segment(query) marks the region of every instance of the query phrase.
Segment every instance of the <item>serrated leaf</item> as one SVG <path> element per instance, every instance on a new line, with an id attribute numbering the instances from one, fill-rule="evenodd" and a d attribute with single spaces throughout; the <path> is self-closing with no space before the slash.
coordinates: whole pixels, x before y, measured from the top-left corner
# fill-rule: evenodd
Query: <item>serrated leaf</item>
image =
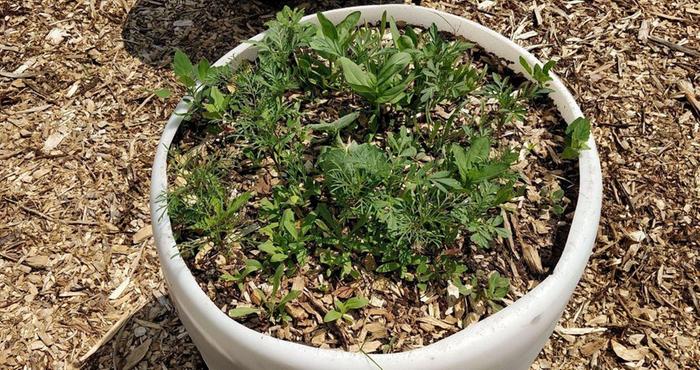
<path id="1" fill-rule="evenodd" d="M 178 49 L 177 49 L 174 56 L 173 61 L 173 69 L 175 74 L 180 80 L 183 84 L 187 85 L 194 84 L 193 78 L 193 67 L 192 63 L 189 58 L 185 53 Z"/>

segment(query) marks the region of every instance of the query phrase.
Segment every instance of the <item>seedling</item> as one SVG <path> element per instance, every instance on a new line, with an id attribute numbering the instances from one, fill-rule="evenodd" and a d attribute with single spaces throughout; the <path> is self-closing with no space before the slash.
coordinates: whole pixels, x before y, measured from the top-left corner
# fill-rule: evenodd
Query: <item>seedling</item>
<path id="1" fill-rule="evenodd" d="M 356 310 L 364 307 L 370 302 L 366 299 L 361 297 L 353 297 L 343 302 L 337 299 L 334 301 L 335 309 L 328 311 L 324 317 L 323 321 L 327 323 L 336 321 L 342 318 L 349 323 L 353 323 L 353 317 L 347 313 L 352 310 Z"/>
<path id="2" fill-rule="evenodd" d="M 244 306 L 235 308 L 229 311 L 229 315 L 234 318 L 247 316 L 253 314 L 264 314 L 272 323 L 282 322 L 286 322 L 290 320 L 290 316 L 285 311 L 286 304 L 296 299 L 302 292 L 298 290 L 291 290 L 280 298 L 277 294 L 279 290 L 281 278 L 284 272 L 284 265 L 279 265 L 271 279 L 272 285 L 272 289 L 270 293 L 266 294 L 260 289 L 256 289 L 252 292 L 261 303 L 259 308 Z"/>
<path id="3" fill-rule="evenodd" d="M 484 292 L 484 296 L 491 307 L 496 311 L 500 310 L 502 307 L 497 303 L 503 300 L 506 296 L 509 290 L 510 284 L 508 278 L 501 277 L 500 273 L 494 271 L 489 275 L 488 280 L 487 286 Z"/>
<path id="4" fill-rule="evenodd" d="M 566 132 L 565 148 L 562 154 L 563 159 L 577 159 L 582 150 L 589 149 L 587 143 L 589 139 L 591 126 L 589 121 L 582 117 L 576 119 L 567 127 Z"/>

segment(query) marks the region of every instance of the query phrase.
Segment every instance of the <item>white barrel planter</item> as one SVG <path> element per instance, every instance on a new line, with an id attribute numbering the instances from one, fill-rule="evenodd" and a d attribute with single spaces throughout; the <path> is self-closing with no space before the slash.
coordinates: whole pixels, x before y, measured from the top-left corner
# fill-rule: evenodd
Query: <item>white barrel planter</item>
<path id="1" fill-rule="evenodd" d="M 600 164 L 593 137 L 588 142 L 590 150 L 582 151 L 579 159 L 580 185 L 575 214 L 563 253 L 552 274 L 530 292 L 506 308 L 446 338 L 425 347 L 401 353 L 369 355 L 373 361 L 363 354 L 330 349 L 321 349 L 278 339 L 255 331 L 236 322 L 219 309 L 200 288 L 178 252 L 168 215 L 162 213 L 166 203 L 160 195 L 167 189 L 167 151 L 188 107 L 185 102 L 180 102 L 165 128 L 157 148 L 152 173 L 151 198 L 151 214 L 154 235 L 164 276 L 180 317 L 207 364 L 212 369 L 268 370 L 358 370 L 369 369 L 398 370 L 515 370 L 528 369 L 550 336 L 585 268 L 595 240 L 601 208 L 602 184 Z M 411 5 L 372 5 L 332 10 L 324 13 L 332 22 L 338 22 L 351 12 L 358 10 L 362 12 L 361 22 L 378 22 L 383 12 L 409 24 L 426 27 L 435 23 L 440 30 L 463 36 L 477 43 L 487 51 L 511 62 L 513 71 L 523 72 L 517 60 L 522 56 L 531 64 L 540 63 L 533 55 L 495 31 L 461 17 L 435 10 Z M 555 91 L 550 95 L 564 119 L 571 122 L 582 114 L 572 95 L 555 75 L 550 87 Z M 243 58 L 254 59 L 257 52 L 250 44 L 241 44 L 219 59 L 215 65 L 235 64 Z M 316 15 L 308 15 L 302 21 L 316 22 Z M 262 33 L 253 39 L 263 38 Z"/>

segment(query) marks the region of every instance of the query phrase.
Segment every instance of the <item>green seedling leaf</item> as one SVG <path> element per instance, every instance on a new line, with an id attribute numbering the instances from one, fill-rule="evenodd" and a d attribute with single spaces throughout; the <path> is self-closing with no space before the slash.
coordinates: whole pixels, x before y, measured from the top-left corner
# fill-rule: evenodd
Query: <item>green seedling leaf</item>
<path id="1" fill-rule="evenodd" d="M 520 64 L 526 72 L 530 75 L 532 75 L 532 69 L 531 67 L 524 57 L 520 56 L 519 61 Z"/>
<path id="2" fill-rule="evenodd" d="M 272 240 L 267 240 L 267 241 L 263 243 L 258 246 L 258 249 L 268 254 L 273 255 L 278 252 L 278 248 L 274 246 Z"/>
<path id="3" fill-rule="evenodd" d="M 387 80 L 393 77 L 397 73 L 405 68 L 412 60 L 410 54 L 404 52 L 400 52 L 394 54 L 385 62 L 380 71 L 378 77 L 378 85 L 382 85 L 386 83 Z"/>
<path id="4" fill-rule="evenodd" d="M 568 126 L 565 132 L 566 136 L 565 143 L 565 148 L 562 154 L 563 159 L 576 159 L 582 150 L 589 149 L 587 143 L 590 137 L 591 126 L 589 121 L 583 117 L 579 117 Z"/>
<path id="5" fill-rule="evenodd" d="M 376 271 L 382 273 L 384 273 L 393 271 L 397 270 L 402 267 L 399 263 L 395 262 L 388 262 L 390 263 L 386 263 L 379 266 Z"/>
<path id="6" fill-rule="evenodd" d="M 502 300 L 507 295 L 510 285 L 508 279 L 500 276 L 500 273 L 493 271 L 489 276 L 487 288 L 487 294 L 489 299 L 494 300 Z"/>
<path id="7" fill-rule="evenodd" d="M 295 240 L 299 237 L 295 222 L 294 214 L 291 209 L 285 209 L 283 213 L 281 221 L 282 225 L 285 229 Z"/>
<path id="8" fill-rule="evenodd" d="M 301 294 L 301 290 L 292 290 L 284 296 L 279 302 L 278 305 L 282 307 L 283 307 L 288 303 L 295 299 Z"/>
<path id="9" fill-rule="evenodd" d="M 392 42 L 393 40 L 395 46 L 400 50 L 399 40 L 401 35 L 396 24 L 396 21 L 394 17 L 391 17 L 389 21 L 390 30 L 392 37 Z"/>
<path id="10" fill-rule="evenodd" d="M 342 117 L 330 123 L 322 122 L 318 124 L 311 124 L 307 126 L 315 131 L 320 131 L 336 133 L 349 126 L 359 117 L 360 113 L 358 112 L 353 112 Z"/>
<path id="11" fill-rule="evenodd" d="M 366 72 L 359 66 L 356 63 L 345 57 L 339 59 L 341 64 L 346 81 L 355 88 L 355 86 L 364 88 L 371 92 L 370 88 L 376 84 L 376 77 L 372 74 L 370 72 Z"/>
<path id="12" fill-rule="evenodd" d="M 324 317 L 324 323 L 327 323 L 335 321 L 341 318 L 343 314 L 342 313 L 335 310 L 332 310 L 328 312 L 327 313 Z"/>
<path id="13" fill-rule="evenodd" d="M 194 85 L 194 81 L 193 76 L 194 68 L 190 59 L 185 53 L 178 49 L 175 53 L 173 61 L 173 69 L 175 74 L 181 82 L 185 86 L 189 87 Z"/>
<path id="14" fill-rule="evenodd" d="M 346 18 L 337 25 L 337 29 L 342 31 L 343 32 L 347 32 L 349 31 L 356 26 L 361 16 L 361 12 L 359 11 L 355 11 L 346 16 Z"/>
<path id="15" fill-rule="evenodd" d="M 236 318 L 243 317 L 260 312 L 260 309 L 253 307 L 236 307 L 238 308 L 231 309 L 228 313 L 230 317 Z"/>
<path id="16" fill-rule="evenodd" d="M 318 11 L 317 16 L 318 20 L 321 27 L 321 31 L 323 35 L 334 41 L 338 39 L 338 34 L 335 25 L 322 13 Z"/>
<path id="17" fill-rule="evenodd" d="M 162 99 L 168 99 L 172 94 L 172 93 L 169 89 L 165 88 L 162 88 L 155 91 L 154 90 L 154 94 L 158 97 Z"/>
<path id="18" fill-rule="evenodd" d="M 353 297 L 349 299 L 344 303 L 345 309 L 347 311 L 355 309 L 358 309 L 366 306 L 369 302 L 366 298 L 362 297 Z"/>

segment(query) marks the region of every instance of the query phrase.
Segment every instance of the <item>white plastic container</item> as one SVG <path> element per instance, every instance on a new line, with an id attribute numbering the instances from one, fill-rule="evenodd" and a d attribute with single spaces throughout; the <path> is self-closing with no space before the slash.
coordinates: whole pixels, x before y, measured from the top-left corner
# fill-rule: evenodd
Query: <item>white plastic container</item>
<path id="1" fill-rule="evenodd" d="M 573 221 L 562 256 L 552 274 L 533 290 L 503 310 L 444 339 L 422 348 L 401 353 L 369 355 L 384 370 L 513 370 L 528 369 L 552 332 L 583 272 L 595 241 L 601 207 L 602 187 L 600 164 L 594 141 L 592 136 L 587 144 L 592 149 L 583 151 L 579 159 L 580 169 L 579 194 Z M 339 350 L 321 349 L 277 339 L 250 329 L 231 319 L 214 304 L 200 288 L 178 253 L 168 214 L 162 215 L 164 204 L 161 195 L 167 188 L 166 166 L 167 150 L 177 130 L 188 105 L 182 101 L 167 123 L 156 152 L 152 173 L 151 198 L 151 212 L 154 235 L 164 276 L 181 319 L 209 367 L 215 369 L 274 370 L 345 370 L 380 369 L 366 355 Z M 410 5 L 371 5 L 333 10 L 324 13 L 332 22 L 338 22 L 355 9 L 362 12 L 361 22 L 378 22 L 384 11 L 398 20 L 425 27 L 435 23 L 440 30 L 464 36 L 490 52 L 513 63 L 512 70 L 523 72 L 517 60 L 522 55 L 530 64 L 541 63 L 528 52 L 495 31 L 463 18 L 436 10 Z M 558 78 L 554 77 L 550 85 L 554 92 L 550 95 L 564 119 L 569 122 L 583 115 L 573 97 Z M 241 58 L 254 59 L 257 51 L 248 44 L 241 44 L 217 61 L 217 65 L 228 63 L 235 65 Z M 309 15 L 302 20 L 316 23 L 316 15 Z M 261 33 L 253 39 L 262 39 Z"/>

